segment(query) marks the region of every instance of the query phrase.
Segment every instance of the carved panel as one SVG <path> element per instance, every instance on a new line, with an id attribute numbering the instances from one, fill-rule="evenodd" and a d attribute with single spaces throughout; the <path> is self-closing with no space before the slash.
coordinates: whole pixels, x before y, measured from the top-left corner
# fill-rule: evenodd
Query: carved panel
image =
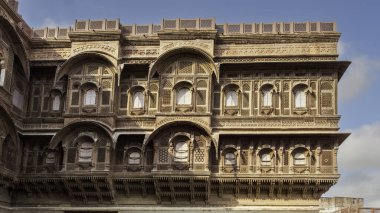
<path id="1" fill-rule="evenodd" d="M 118 41 L 103 41 L 99 42 L 78 42 L 72 43 L 72 51 L 71 49 L 72 55 L 73 55 L 77 54 L 81 52 L 92 51 L 98 51 L 107 53 L 111 55 L 116 58 L 118 58 L 118 55 L 119 45 Z"/>
<path id="2" fill-rule="evenodd" d="M 31 52 L 30 59 L 33 60 L 64 60 L 69 58 L 71 54 L 71 49 L 69 48 L 58 48 L 54 49 L 33 49 Z"/>
<path id="3" fill-rule="evenodd" d="M 215 53 L 216 57 L 241 56 L 251 56 L 288 55 L 336 55 L 337 53 L 336 42 L 327 42 L 325 43 L 317 43 L 281 44 L 265 44 L 243 45 L 220 45 L 216 46 Z"/>
<path id="4" fill-rule="evenodd" d="M 162 54 L 172 49 L 183 47 L 191 47 L 201 49 L 206 52 L 212 56 L 214 55 L 214 41 L 212 40 L 206 40 L 198 39 L 196 40 L 166 40 L 160 41 L 160 54 Z"/>

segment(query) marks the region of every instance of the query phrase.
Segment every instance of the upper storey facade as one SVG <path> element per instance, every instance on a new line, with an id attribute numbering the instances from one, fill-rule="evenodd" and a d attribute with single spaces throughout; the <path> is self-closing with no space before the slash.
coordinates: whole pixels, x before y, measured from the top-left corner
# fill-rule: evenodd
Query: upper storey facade
<path id="1" fill-rule="evenodd" d="M 349 63 L 337 61 L 337 44 L 340 34 L 336 30 L 336 24 L 332 22 L 222 24 L 216 24 L 214 19 L 178 19 L 174 20 L 162 20 L 161 25 L 122 25 L 118 20 L 76 21 L 74 26 L 69 28 L 49 28 L 20 32 L 24 37 L 25 53 L 15 54 L 3 62 L 4 72 L 2 79 L 9 78 L 12 70 L 19 70 L 17 75 L 13 75 L 14 84 L 5 86 L 12 95 L 13 111 L 28 121 L 20 124 L 20 128 L 30 132 L 41 127 L 40 121 L 31 118 L 54 118 L 49 128 L 53 131 L 84 116 L 91 119 L 97 117 L 116 129 L 129 128 L 147 130 L 153 130 L 159 123 L 161 119 L 182 119 L 174 115 L 186 115 L 204 125 L 211 131 L 226 131 L 238 128 L 249 131 L 253 128 L 267 129 L 280 128 L 307 128 L 313 130 L 338 130 L 337 93 L 337 84 Z M 21 55 L 29 60 L 16 60 Z M 25 84 L 29 78 L 31 85 Z M 59 123 L 56 118 L 63 119 Z M 8 53 L 5 48 L 3 55 Z"/>
<path id="2" fill-rule="evenodd" d="M 338 132 L 337 84 L 350 62 L 337 61 L 337 45 L 340 35 L 333 22 L 216 24 L 214 19 L 186 19 L 164 20 L 158 25 L 123 25 L 118 20 L 76 21 L 73 27 L 61 28 L 30 29 L 18 14 L 4 0 L 0 0 L 0 176 L 0 194 L 12 192 L 12 196 L 1 202 L 27 206 L 71 204 L 98 202 L 125 205 L 187 202 L 201 204 L 223 205 L 229 199 L 231 205 L 317 205 L 317 199 L 338 180 L 337 153 L 339 146 L 349 134 Z M 45 193 L 56 196 L 50 200 L 30 196 Z M 135 198 L 127 200 L 124 195 Z"/>

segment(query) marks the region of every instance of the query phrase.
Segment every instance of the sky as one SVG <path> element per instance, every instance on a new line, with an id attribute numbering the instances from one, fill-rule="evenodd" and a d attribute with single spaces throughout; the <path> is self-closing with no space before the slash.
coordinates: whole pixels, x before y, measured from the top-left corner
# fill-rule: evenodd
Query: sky
<path id="1" fill-rule="evenodd" d="M 337 196 L 360 197 L 365 198 L 365 206 L 372 207 L 380 207 L 380 153 L 380 113 L 376 111 L 380 109 L 380 52 L 380 42 L 378 41 L 380 33 L 380 0 L 289 0 L 285 1 L 277 0 L 265 0 L 260 1 L 250 0 L 160 0 L 141 0 L 135 1 L 117 0 L 19 0 L 19 11 L 30 26 L 36 28 L 43 27 L 68 26 L 73 25 L 76 19 L 112 19 L 119 18 L 122 24 L 159 24 L 162 19 L 183 18 L 215 18 L 217 23 L 268 22 L 276 22 L 293 21 L 297 22 L 310 21 L 337 21 L 338 31 L 342 33 L 338 48 L 340 55 L 339 60 L 347 60 L 353 62 L 339 82 L 338 101 L 339 114 L 343 116 L 340 123 L 341 131 L 346 132 L 351 132 L 351 136 L 342 144 L 338 153 L 338 160 L 341 177 L 337 185 L 333 186 L 325 196 Z"/>

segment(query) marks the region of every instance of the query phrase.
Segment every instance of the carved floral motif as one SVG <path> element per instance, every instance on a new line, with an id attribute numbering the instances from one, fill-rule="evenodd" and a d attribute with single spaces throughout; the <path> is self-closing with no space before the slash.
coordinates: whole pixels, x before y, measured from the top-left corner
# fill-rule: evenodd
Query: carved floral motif
<path id="1" fill-rule="evenodd" d="M 265 44 L 243 45 L 218 45 L 215 50 L 215 57 L 238 56 L 256 56 L 271 55 L 269 56 L 276 55 L 336 55 L 337 53 L 336 42 L 330 42 L 328 43 L 316 43 L 284 44 Z"/>
<path id="2" fill-rule="evenodd" d="M 212 40 L 204 40 L 199 39 L 195 40 L 189 40 L 181 41 L 183 40 L 177 41 L 178 40 L 164 41 L 160 41 L 160 53 L 163 54 L 163 53 L 168 51 L 169 50 L 181 47 L 191 47 L 198 48 L 203 50 L 212 56 L 214 55 L 214 41 Z"/>
<path id="3" fill-rule="evenodd" d="M 77 54 L 81 52 L 90 51 L 99 51 L 108 53 L 116 58 L 118 57 L 118 50 L 119 46 L 118 42 L 107 42 L 101 41 L 103 42 L 91 42 L 77 43 L 73 43 L 72 46 L 72 53 L 73 55 Z"/>

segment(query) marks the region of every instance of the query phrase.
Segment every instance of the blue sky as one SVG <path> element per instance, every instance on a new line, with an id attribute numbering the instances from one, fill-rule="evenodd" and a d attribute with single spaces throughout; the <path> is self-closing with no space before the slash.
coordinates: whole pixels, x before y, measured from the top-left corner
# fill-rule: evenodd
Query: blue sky
<path id="1" fill-rule="evenodd" d="M 365 197 L 367 206 L 380 206 L 380 161 L 376 156 L 380 154 L 379 140 L 380 136 L 380 94 L 379 96 L 380 86 L 377 82 L 380 78 L 380 44 L 378 40 L 380 33 L 379 15 L 380 0 L 320 0 L 316 1 L 294 0 L 281 1 L 277 0 L 256 1 L 252 0 L 236 0 L 232 1 L 222 0 L 168 0 L 156 1 L 140 0 L 136 1 L 116 0 L 20 0 L 20 6 L 19 11 L 31 27 L 58 26 L 66 26 L 73 25 L 75 19 L 110 19 L 119 18 L 123 24 L 141 24 L 160 23 L 161 18 L 194 18 L 198 17 L 215 18 L 217 23 L 264 22 L 300 21 L 336 21 L 342 36 L 339 44 L 340 60 L 349 60 L 353 63 L 340 81 L 339 100 L 339 113 L 343 116 L 340 124 L 342 131 L 352 132 L 350 138 L 342 145 L 338 155 L 340 170 L 342 177 L 338 184 L 331 189 L 327 196 L 350 196 Z"/>

